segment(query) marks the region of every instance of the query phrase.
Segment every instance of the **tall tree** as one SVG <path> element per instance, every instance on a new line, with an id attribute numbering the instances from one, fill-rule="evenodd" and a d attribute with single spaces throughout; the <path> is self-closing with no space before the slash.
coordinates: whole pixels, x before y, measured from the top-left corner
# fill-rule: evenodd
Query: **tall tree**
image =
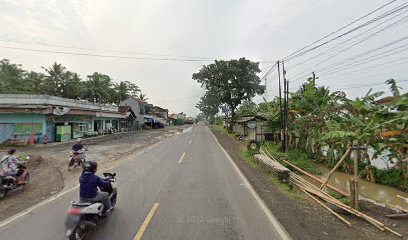
<path id="1" fill-rule="evenodd" d="M 125 81 L 125 83 L 127 87 L 128 95 L 131 97 L 137 97 L 139 92 L 141 91 L 139 87 L 135 84 L 131 82 L 127 81 Z"/>
<path id="2" fill-rule="evenodd" d="M 46 76 L 42 73 L 40 73 L 33 71 L 29 71 L 25 76 L 26 81 L 29 83 L 30 91 L 31 93 L 38 94 L 46 94 L 47 92 L 46 90 L 48 89 L 46 85 L 47 84 L 46 80 Z"/>
<path id="3" fill-rule="evenodd" d="M 53 65 L 47 68 L 45 67 L 41 67 L 46 71 L 47 83 L 47 90 L 48 94 L 55 96 L 62 96 L 63 94 L 63 82 L 65 78 L 66 68 L 60 64 L 54 62 Z"/>
<path id="4" fill-rule="evenodd" d="M 0 61 L 0 93 L 24 93 L 28 90 L 28 86 L 25 82 L 23 77 L 25 72 L 20 64 L 15 64 L 11 63 L 8 59 L 4 59 Z"/>
<path id="5" fill-rule="evenodd" d="M 236 117 L 236 108 L 240 105 L 243 100 L 249 100 L 257 94 L 261 94 L 264 93 L 265 87 L 260 85 L 261 81 L 257 75 L 260 71 L 259 67 L 259 63 L 252 62 L 244 58 L 240 58 L 239 60 L 231 60 L 227 61 L 221 60 L 209 65 L 205 66 L 197 73 L 193 73 L 193 78 L 212 94 L 217 96 L 221 103 L 228 105 L 231 112 L 231 120 L 229 130 L 232 131 L 234 121 Z"/>
<path id="6" fill-rule="evenodd" d="M 84 84 L 81 80 L 80 76 L 76 73 L 74 73 L 70 71 L 66 71 L 63 76 L 61 84 L 61 96 L 65 98 L 76 99 L 80 99 L 83 94 L 84 89 Z"/>
<path id="7" fill-rule="evenodd" d="M 117 105 L 118 104 L 123 101 L 130 97 L 137 97 L 137 93 L 140 92 L 139 87 L 135 84 L 128 81 L 120 81 L 122 82 L 116 83 L 114 84 L 114 88 L 115 92 L 114 101 Z"/>
<path id="8" fill-rule="evenodd" d="M 245 100 L 238 108 L 237 110 L 237 114 L 235 114 L 239 117 L 246 115 L 253 115 L 257 114 L 257 104 L 249 100 Z"/>
<path id="9" fill-rule="evenodd" d="M 148 99 L 146 95 L 147 94 L 140 93 L 138 97 L 138 99 L 142 100 L 143 101 L 147 101 Z"/>
<path id="10" fill-rule="evenodd" d="M 84 98 L 92 102 L 103 103 L 111 103 L 113 102 L 111 96 L 113 88 L 112 87 L 113 84 L 110 77 L 107 75 L 102 74 L 97 72 L 96 72 L 91 75 L 88 75 L 88 79 L 87 80 L 84 84 Z"/>
<path id="11" fill-rule="evenodd" d="M 211 95 L 211 92 L 207 92 L 204 96 L 200 98 L 200 102 L 198 103 L 197 103 L 196 107 L 200 110 L 207 120 L 213 121 L 214 117 L 219 111 L 220 103 L 216 95 Z"/>

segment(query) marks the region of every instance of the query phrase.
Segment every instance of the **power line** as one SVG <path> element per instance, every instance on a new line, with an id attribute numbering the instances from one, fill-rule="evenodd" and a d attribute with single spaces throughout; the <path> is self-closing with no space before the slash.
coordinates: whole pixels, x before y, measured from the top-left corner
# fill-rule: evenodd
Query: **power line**
<path id="1" fill-rule="evenodd" d="M 399 51 L 393 52 L 394 51 L 407 46 L 407 45 L 400 46 L 396 48 L 388 50 L 372 56 L 355 61 L 347 62 L 346 60 L 356 59 L 374 52 L 376 51 L 392 45 L 401 41 L 408 39 L 408 37 L 407 37 L 400 39 L 387 44 L 368 51 L 338 62 L 334 63 L 331 65 L 327 67 L 316 70 L 314 71 L 319 73 L 323 73 L 324 74 L 320 76 L 324 76 L 329 75 L 333 73 L 340 72 L 343 70 L 349 70 L 348 66 L 352 66 L 353 67 L 357 66 L 377 60 L 378 60 L 391 55 L 408 50 L 408 48 L 403 49 Z M 301 80 L 310 75 L 308 74 L 307 74 L 300 77 L 294 79 L 292 82 L 296 82 Z M 339 67 L 332 69 L 328 67 L 334 66 L 337 66 L 340 65 Z M 376 56 L 380 56 L 379 57 L 372 59 Z M 389 54 L 384 55 L 385 53 L 389 53 Z"/>
<path id="2" fill-rule="evenodd" d="M 404 60 L 408 60 L 408 57 L 402 57 L 404 58 L 399 58 L 394 60 L 382 63 L 376 64 L 378 65 L 373 65 L 365 68 L 354 70 L 356 71 L 350 71 L 346 73 L 342 74 L 344 76 L 352 74 L 356 72 L 362 71 L 368 69 L 374 68 L 385 65 L 390 64 L 394 64 L 398 62 L 399 61 Z M 334 74 L 335 72 L 331 73 L 321 75 L 321 77 L 328 76 Z M 379 59 L 375 59 L 371 61 L 378 60 Z M 372 62 L 370 61 L 369 61 L 365 63 Z"/>
<path id="3" fill-rule="evenodd" d="M 381 85 L 385 85 L 385 83 L 372 83 L 372 84 L 356 85 L 340 89 L 340 90 L 344 90 L 357 88 L 368 87 Z M 400 80 L 398 81 L 397 82 L 397 83 L 408 82 L 408 80 Z"/>
<path id="4" fill-rule="evenodd" d="M 204 62 L 215 61 L 213 60 L 192 59 L 188 59 L 166 58 L 162 58 L 140 57 L 124 56 L 114 55 L 95 54 L 85 53 L 72 52 L 64 51 L 60 51 L 50 50 L 38 49 L 28 48 L 16 47 L 4 46 L 0 45 L 0 48 L 27 51 L 35 52 L 52 53 L 68 55 L 85 56 L 92 57 L 113 58 L 123 59 L 144 60 L 165 61 L 186 62 Z"/>
<path id="5" fill-rule="evenodd" d="M 393 0 L 381 6 L 359 18 L 344 26 L 328 34 L 321 38 L 302 48 L 292 53 L 285 57 L 284 56 L 284 60 L 313 45 L 325 39 L 342 30 L 363 19 L 372 14 L 393 3 L 398 0 Z"/>
<path id="6" fill-rule="evenodd" d="M 158 56 L 164 57 L 185 58 L 190 58 L 206 60 L 212 60 L 215 58 L 203 57 L 191 56 L 181 55 L 161 54 L 142 52 L 127 51 L 117 50 L 100 49 L 96 48 L 78 47 L 62 45 L 46 44 L 41 43 L 41 44 L 33 44 L 35 45 L 43 46 L 47 47 L 62 48 L 72 49 L 79 50 L 95 51 L 102 52 L 108 52 L 124 54 L 137 55 Z M 5 40 L 0 40 L 0 42 L 10 43 L 14 44 L 18 44 L 22 42 L 17 42 Z M 24 43 L 23 41 L 23 44 L 27 44 L 34 45 L 30 43 Z"/>
<path id="7" fill-rule="evenodd" d="M 154 101 L 158 103 L 169 102 L 174 101 L 185 100 L 195 98 L 199 98 L 203 96 L 199 95 L 196 95 L 198 96 L 194 96 L 183 98 L 170 99 L 166 100 Z"/>
<path id="8" fill-rule="evenodd" d="M 264 76 L 260 79 L 261 81 L 264 80 L 265 77 L 277 66 L 277 62 L 275 62 L 275 64 L 266 72 Z"/>
<path id="9" fill-rule="evenodd" d="M 307 53 L 323 46 L 331 42 L 347 35 L 368 25 L 381 19 L 390 15 L 407 7 L 407 3 L 405 3 L 393 9 L 362 24 L 361 24 L 346 32 L 336 36 L 312 48 L 306 50 L 302 52 L 300 52 L 301 50 L 296 51 L 301 53 L 296 53 L 298 54 L 293 53 L 288 56 L 284 58 L 284 60 L 289 61 L 293 59 L 301 56 Z M 356 22 L 370 15 L 375 12 L 392 3 L 396 1 L 397 0 L 394 0 L 369 13 L 347 25 L 314 42 L 314 43 L 310 44 L 302 49 L 302 50 L 307 48 L 324 39 L 342 30 Z"/>
<path id="10" fill-rule="evenodd" d="M 405 19 L 408 18 L 408 16 L 401 19 L 383 28 L 378 31 L 359 41 L 345 48 L 340 51 L 335 53 L 329 57 L 323 60 L 303 71 L 293 76 L 294 77 L 296 77 L 303 73 L 307 72 L 320 65 L 327 62 L 329 60 L 333 58 L 338 56 L 339 54 L 343 53 L 349 49 L 363 42 L 381 32 L 382 32 L 392 26 L 396 26 L 394 25 L 401 22 L 400 21 Z M 394 44 L 398 42 L 407 39 L 405 38 L 398 40 L 394 43 L 395 42 L 390 43 L 390 45 Z M 387 47 L 385 46 L 381 46 L 378 50 L 382 48 Z M 375 48 L 376 49 L 371 49 L 374 51 L 377 49 Z M 330 65 L 331 66 L 336 64 L 337 63 Z M 301 77 L 302 78 L 305 76 Z"/>
<path id="11" fill-rule="evenodd" d="M 298 66 L 305 63 L 332 52 L 339 49 L 341 47 L 348 47 L 351 45 L 347 46 L 342 46 L 346 43 L 349 42 L 354 39 L 355 39 L 359 36 L 362 36 L 367 33 L 381 25 L 382 25 L 394 19 L 407 12 L 408 12 L 408 10 L 405 10 L 405 11 L 391 18 L 372 27 L 359 34 L 356 36 L 351 37 L 335 46 L 332 47 L 326 51 L 323 52 L 313 56 L 301 62 L 295 64 Z M 392 24 L 385 27 L 365 38 L 361 40 L 358 40 L 354 42 L 352 42 L 351 46 L 355 46 L 354 44 L 358 43 L 357 44 L 367 40 L 372 37 L 383 31 L 388 30 L 393 26 L 394 26 L 401 22 L 401 21 L 406 19 L 408 17 L 405 17 L 397 21 Z M 337 56 L 337 53 L 335 53 L 331 56 Z M 299 75 L 300 73 L 296 74 Z"/>
<path id="12" fill-rule="evenodd" d="M 350 78 L 350 81 L 355 81 L 369 78 L 373 78 L 386 75 L 388 76 L 389 74 L 398 73 L 402 71 L 403 70 L 407 70 L 407 68 L 405 66 L 404 68 L 394 69 L 395 70 L 385 72 L 372 74 L 370 75 L 366 75 L 363 77 L 354 78 L 354 76 L 357 76 L 362 74 L 366 74 L 367 70 L 370 72 L 374 72 L 373 71 L 372 69 L 365 69 L 358 71 L 361 73 L 353 73 L 353 78 Z M 325 81 L 329 82 L 340 77 L 344 77 L 346 75 L 339 75 L 326 79 L 328 78 L 324 78 Z M 400 62 L 402 63 L 397 63 L 399 64 L 404 63 L 406 62 Z M 342 79 L 342 83 L 343 82 L 346 80 Z M 363 71 L 362 73 L 360 72 Z"/>
<path id="13" fill-rule="evenodd" d="M 338 67 L 343 64 L 348 63 L 353 60 L 369 55 L 377 51 L 388 47 L 408 39 L 408 35 L 407 37 L 402 38 L 386 44 L 381 46 L 364 52 L 348 58 L 344 60 L 334 63 L 326 67 L 317 70 L 315 70 L 321 72 L 319 73 L 329 70 L 334 70 L 330 67 L 334 67 L 334 66 Z M 400 49 L 404 47 L 408 46 L 408 44 L 404 44 L 406 45 L 399 46 L 395 48 L 384 51 L 372 56 L 367 57 L 359 60 L 356 62 L 360 62 L 365 59 L 371 58 L 377 56 Z"/>

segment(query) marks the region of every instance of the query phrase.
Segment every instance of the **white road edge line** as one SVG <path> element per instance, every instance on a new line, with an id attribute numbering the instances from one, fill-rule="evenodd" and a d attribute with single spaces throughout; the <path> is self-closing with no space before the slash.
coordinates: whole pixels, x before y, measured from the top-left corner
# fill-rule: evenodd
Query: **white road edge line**
<path id="1" fill-rule="evenodd" d="M 281 237 L 284 240 L 289 240 L 291 239 L 289 235 L 284 228 L 279 222 L 266 205 L 265 203 L 259 196 L 243 173 L 241 171 L 233 160 L 219 142 L 218 140 L 212 132 L 207 126 L 208 129 L 218 144 L 225 154 L 229 160 L 229 161 L 233 166 L 241 178 L 248 187 L 249 190 L 264 212 Z"/>
<path id="2" fill-rule="evenodd" d="M 78 185 L 59 193 L 43 201 L 36 204 L 29 208 L 6 219 L 0 222 L 0 228 L 1 228 L 27 214 L 41 206 L 51 202 L 68 193 L 78 188 L 79 188 L 79 183 Z M 162 141 L 160 141 L 158 142 L 153 144 L 150 148 L 151 149 Z M 137 152 L 136 156 L 144 152 L 142 151 L 138 153 Z M 109 168 L 105 170 L 107 171 L 112 169 L 110 168 Z M 122 156 L 121 156 L 118 158 L 125 157 L 125 155 L 124 155 Z"/>
<path id="3" fill-rule="evenodd" d="M 185 151 L 179 160 L 178 163 L 179 165 L 183 160 L 186 154 Z"/>
<path id="4" fill-rule="evenodd" d="M 77 186 L 73 187 L 50 198 L 44 201 L 40 202 L 29 208 L 5 220 L 0 223 L 0 228 L 1 228 L 10 223 L 27 214 L 39 207 L 53 201 L 66 194 L 80 187 L 79 186 L 78 184 Z"/>

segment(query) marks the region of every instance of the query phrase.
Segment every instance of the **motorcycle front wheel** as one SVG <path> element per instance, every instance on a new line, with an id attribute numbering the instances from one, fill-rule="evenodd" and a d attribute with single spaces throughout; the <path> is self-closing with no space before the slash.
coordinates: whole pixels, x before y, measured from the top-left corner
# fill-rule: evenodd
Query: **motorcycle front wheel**
<path id="1" fill-rule="evenodd" d="M 30 175 L 28 172 L 24 177 L 24 185 L 28 185 L 28 184 L 30 180 Z"/>

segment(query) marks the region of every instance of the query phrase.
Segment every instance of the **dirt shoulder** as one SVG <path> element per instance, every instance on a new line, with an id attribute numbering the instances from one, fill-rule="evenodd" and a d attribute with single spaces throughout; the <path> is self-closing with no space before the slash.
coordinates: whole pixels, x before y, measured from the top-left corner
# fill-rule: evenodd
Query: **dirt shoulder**
<path id="1" fill-rule="evenodd" d="M 353 216 L 345 216 L 353 225 L 349 227 L 341 222 L 330 213 L 305 196 L 300 193 L 295 193 L 285 192 L 277 186 L 268 174 L 260 168 L 246 162 L 243 158 L 241 153 L 243 144 L 235 141 L 229 137 L 222 134 L 218 129 L 212 128 L 211 130 L 217 138 L 221 144 L 248 179 L 256 191 L 279 221 L 284 227 L 293 239 L 303 239 L 307 240 L 324 239 L 330 240 L 335 239 L 385 239 L 402 239 L 388 232 L 382 232 L 373 226 L 366 222 Z M 363 212 L 371 216 L 404 235 L 404 239 L 408 239 L 408 223 L 407 219 L 393 220 L 387 218 L 383 215 L 392 213 L 391 210 L 368 203 L 364 203 Z"/>
<path id="2" fill-rule="evenodd" d="M 24 210 L 30 207 L 36 203 L 45 199 L 57 193 L 63 189 L 64 183 L 61 171 L 56 167 L 52 165 L 51 161 L 42 158 L 38 156 L 33 156 L 30 160 L 30 183 L 25 188 L 9 192 L 8 196 L 3 199 L 0 199 L 0 221 L 8 217 Z"/>
<path id="3" fill-rule="evenodd" d="M 81 173 L 80 167 L 67 171 L 68 160 L 71 150 L 72 142 L 65 144 L 51 144 L 47 146 L 18 148 L 18 152 L 31 156 L 28 166 L 30 173 L 30 182 L 28 186 L 23 189 L 10 192 L 8 196 L 0 200 L 0 221 L 1 221 L 22 211 L 65 189 L 69 189 L 78 184 L 78 178 Z M 90 148 L 86 153 L 86 160 L 94 160 L 98 162 L 100 171 L 122 164 L 125 160 L 122 159 L 123 156 L 142 150 L 169 137 L 179 134 L 184 129 L 191 126 L 168 127 L 164 129 L 154 130 L 138 131 L 125 134 L 118 134 L 96 139 L 84 139 L 84 143 Z M 0 156 L 6 153 L 6 147 L 0 150 Z"/>

